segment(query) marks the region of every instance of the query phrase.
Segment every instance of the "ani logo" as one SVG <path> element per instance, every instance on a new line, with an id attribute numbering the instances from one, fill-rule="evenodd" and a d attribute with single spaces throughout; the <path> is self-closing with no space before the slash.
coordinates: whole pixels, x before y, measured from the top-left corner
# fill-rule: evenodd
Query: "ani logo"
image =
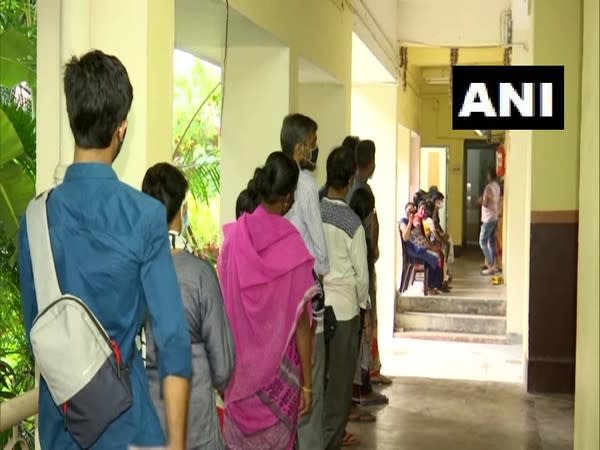
<path id="1" fill-rule="evenodd" d="M 493 129 L 499 130 L 522 129 L 533 129 L 559 130 L 564 129 L 564 66 L 453 66 L 452 79 L 452 122 L 454 130 Z"/>

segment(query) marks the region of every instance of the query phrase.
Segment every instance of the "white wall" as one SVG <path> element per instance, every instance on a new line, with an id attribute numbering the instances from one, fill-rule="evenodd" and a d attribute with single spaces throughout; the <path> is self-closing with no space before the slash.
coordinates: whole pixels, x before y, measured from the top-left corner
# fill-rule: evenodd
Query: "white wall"
<path id="1" fill-rule="evenodd" d="M 378 311 L 378 335 L 381 356 L 385 371 L 385 361 L 391 357 L 391 344 L 393 339 L 395 294 L 397 289 L 396 280 L 396 271 L 397 215 L 396 210 L 397 198 L 397 134 L 398 130 L 397 115 L 397 89 L 395 85 L 387 84 L 354 86 L 352 90 L 352 105 L 351 128 L 352 134 L 357 135 L 362 139 L 372 139 L 376 145 L 376 169 L 371 184 L 376 200 L 377 212 L 380 226 L 379 233 L 379 241 L 380 257 L 376 266 L 378 281 L 377 307 Z"/>
<path id="2" fill-rule="evenodd" d="M 227 223 L 235 218 L 235 202 L 240 191 L 245 188 L 256 167 L 262 165 L 269 153 L 280 149 L 279 137 L 282 120 L 289 111 L 289 50 L 284 48 L 238 48 L 229 48 L 228 56 L 221 141 L 221 224 Z"/>
<path id="3" fill-rule="evenodd" d="M 331 150 L 342 143 L 343 138 L 348 134 L 345 123 L 345 104 L 346 100 L 344 86 L 340 84 L 328 83 L 300 83 L 298 94 L 298 112 L 308 115 L 318 123 L 318 135 L 319 157 L 315 174 L 319 186 L 324 185 L 326 178 L 326 160 Z"/>

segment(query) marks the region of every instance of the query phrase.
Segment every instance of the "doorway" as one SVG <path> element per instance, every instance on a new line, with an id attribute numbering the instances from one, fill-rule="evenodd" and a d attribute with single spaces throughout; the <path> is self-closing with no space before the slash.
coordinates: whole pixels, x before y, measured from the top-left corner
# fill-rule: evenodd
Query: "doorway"
<path id="1" fill-rule="evenodd" d="M 487 182 L 487 177 L 486 173 L 488 168 L 496 166 L 496 144 L 488 144 L 486 141 L 471 140 L 465 141 L 464 156 L 464 197 L 463 234 L 463 241 L 466 246 L 478 246 L 481 220 L 481 210 L 480 199 Z"/>
<path id="2" fill-rule="evenodd" d="M 448 155 L 448 148 L 444 147 L 422 147 L 420 154 L 420 189 L 427 191 L 433 186 L 436 186 L 439 191 L 447 196 L 447 177 Z M 440 223 L 443 229 L 446 229 L 447 217 L 447 212 L 448 208 L 445 207 L 440 215 Z"/>

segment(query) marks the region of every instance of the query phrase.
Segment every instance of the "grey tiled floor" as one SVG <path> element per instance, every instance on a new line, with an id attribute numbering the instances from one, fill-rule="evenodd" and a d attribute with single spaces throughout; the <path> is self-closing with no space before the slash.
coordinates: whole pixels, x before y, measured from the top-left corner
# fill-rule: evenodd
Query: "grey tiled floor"
<path id="1" fill-rule="evenodd" d="M 540 396 L 526 394 L 520 384 L 405 378 L 395 378 L 393 385 L 382 390 L 391 399 L 388 406 L 370 410 L 376 414 L 377 422 L 373 424 L 349 424 L 348 429 L 362 439 L 362 444 L 351 448 L 358 450 L 561 450 L 572 449 L 573 415 L 573 396 Z"/>

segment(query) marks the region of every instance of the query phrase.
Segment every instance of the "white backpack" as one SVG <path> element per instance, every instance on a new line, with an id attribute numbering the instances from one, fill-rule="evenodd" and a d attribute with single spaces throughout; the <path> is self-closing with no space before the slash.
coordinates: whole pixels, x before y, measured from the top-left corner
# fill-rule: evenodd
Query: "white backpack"
<path id="1" fill-rule="evenodd" d="M 60 289 L 54 263 L 48 227 L 46 204 L 50 191 L 46 191 L 31 201 L 26 210 L 27 229 L 37 302 L 38 312 L 30 332 L 30 339 L 36 363 L 54 401 L 62 409 L 65 425 L 82 448 L 90 448 L 110 424 L 132 405 L 132 395 L 128 369 L 123 362 L 119 345 L 110 336 L 83 300 L 74 295 L 63 293 Z"/>

